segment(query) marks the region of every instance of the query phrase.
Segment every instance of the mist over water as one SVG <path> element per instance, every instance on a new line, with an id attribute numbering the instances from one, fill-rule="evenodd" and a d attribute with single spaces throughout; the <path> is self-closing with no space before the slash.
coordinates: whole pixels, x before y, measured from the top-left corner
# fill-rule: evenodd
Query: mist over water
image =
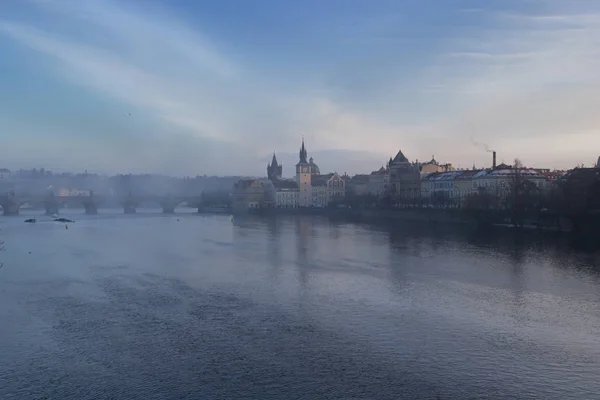
<path id="1" fill-rule="evenodd" d="M 181 207 L 176 215 L 161 215 L 159 209 L 141 209 L 137 215 L 122 215 L 122 210 L 101 210 L 98 216 L 85 216 L 74 210 L 64 214 L 77 221 L 66 227 L 39 215 L 38 224 L 23 224 L 26 217 L 0 218 L 0 239 L 6 241 L 0 282 L 0 398 L 123 399 L 205 398 L 316 399 L 511 398 L 590 399 L 600 392 L 600 278 L 597 255 L 578 251 L 563 241 L 459 231 L 455 229 L 407 226 L 394 229 L 328 221 L 316 217 L 230 220 L 229 216 L 201 216 Z"/>

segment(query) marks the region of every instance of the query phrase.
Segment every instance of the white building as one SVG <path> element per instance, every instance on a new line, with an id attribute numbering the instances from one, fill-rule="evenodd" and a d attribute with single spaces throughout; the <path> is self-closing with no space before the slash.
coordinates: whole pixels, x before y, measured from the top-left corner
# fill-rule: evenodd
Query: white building
<path id="1" fill-rule="evenodd" d="M 274 180 L 273 183 L 275 191 L 275 204 L 277 208 L 296 208 L 300 206 L 300 195 L 297 183 L 293 180 Z"/>

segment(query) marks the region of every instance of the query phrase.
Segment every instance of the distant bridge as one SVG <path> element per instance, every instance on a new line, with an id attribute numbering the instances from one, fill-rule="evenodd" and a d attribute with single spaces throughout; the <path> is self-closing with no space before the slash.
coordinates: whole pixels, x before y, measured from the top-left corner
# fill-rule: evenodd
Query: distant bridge
<path id="1" fill-rule="evenodd" d="M 131 214 L 136 213 L 136 209 L 142 203 L 152 202 L 161 206 L 163 213 L 168 214 L 174 213 L 177 206 L 186 203 L 188 206 L 198 208 L 202 207 L 202 196 L 141 195 L 113 196 L 96 196 L 93 192 L 88 196 L 56 196 L 53 192 L 40 196 L 20 196 L 12 192 L 4 195 L 0 195 L 0 205 L 3 210 L 3 215 L 18 215 L 21 207 L 25 204 L 43 206 L 47 215 L 58 214 L 60 209 L 67 205 L 80 205 L 84 207 L 86 214 L 97 214 L 100 206 L 107 203 L 117 203 L 121 204 L 126 214 Z"/>

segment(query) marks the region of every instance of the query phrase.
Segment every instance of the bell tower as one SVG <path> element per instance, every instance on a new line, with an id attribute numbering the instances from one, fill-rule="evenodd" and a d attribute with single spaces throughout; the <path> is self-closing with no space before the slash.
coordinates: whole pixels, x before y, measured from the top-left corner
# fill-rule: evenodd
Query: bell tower
<path id="1" fill-rule="evenodd" d="M 299 154 L 299 161 L 296 165 L 296 180 L 298 185 L 299 191 L 299 202 L 300 207 L 309 207 L 312 203 L 311 169 L 311 167 L 307 159 L 307 153 L 303 139 Z"/>

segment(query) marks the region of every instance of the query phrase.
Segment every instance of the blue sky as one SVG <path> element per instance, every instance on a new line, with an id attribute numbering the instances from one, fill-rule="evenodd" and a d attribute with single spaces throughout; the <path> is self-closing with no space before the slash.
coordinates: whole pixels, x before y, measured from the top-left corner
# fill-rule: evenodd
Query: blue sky
<path id="1" fill-rule="evenodd" d="M 496 150 L 500 161 L 521 158 L 526 165 L 566 169 L 578 163 L 590 164 L 600 154 L 600 5 L 597 1 L 517 0 L 456 1 L 450 0 L 339 0 L 290 2 L 271 0 L 186 1 L 182 0 L 4 0 L 0 6 L 0 132 L 2 143 L 0 163 L 12 168 L 37 166 L 58 170 L 84 170 L 104 172 L 157 172 L 181 175 L 208 174 L 261 174 L 274 149 L 284 164 L 284 175 L 291 175 L 302 136 L 322 170 L 355 173 L 375 170 L 400 148 L 410 158 L 424 160 L 435 154 L 436 159 L 463 167 L 489 165 L 490 157 L 478 143 L 485 143 Z"/>

